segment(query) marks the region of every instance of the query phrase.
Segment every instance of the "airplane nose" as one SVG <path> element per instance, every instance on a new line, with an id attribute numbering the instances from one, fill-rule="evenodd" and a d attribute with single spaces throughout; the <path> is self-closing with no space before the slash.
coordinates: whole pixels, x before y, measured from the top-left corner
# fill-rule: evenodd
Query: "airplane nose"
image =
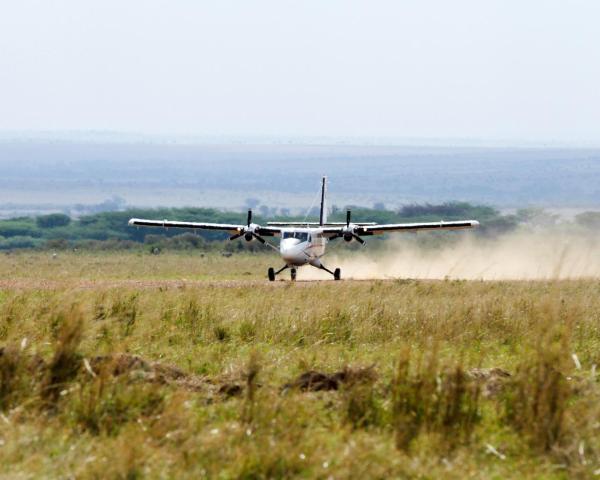
<path id="1" fill-rule="evenodd" d="M 300 242 L 298 239 L 292 238 L 288 238 L 282 240 L 280 244 L 280 253 L 283 259 L 287 261 L 295 261 L 298 255 L 297 246 Z"/>
<path id="2" fill-rule="evenodd" d="M 281 241 L 281 249 L 288 249 L 292 248 L 299 243 L 300 243 L 299 239 L 293 238 L 287 238 L 282 240 Z"/>

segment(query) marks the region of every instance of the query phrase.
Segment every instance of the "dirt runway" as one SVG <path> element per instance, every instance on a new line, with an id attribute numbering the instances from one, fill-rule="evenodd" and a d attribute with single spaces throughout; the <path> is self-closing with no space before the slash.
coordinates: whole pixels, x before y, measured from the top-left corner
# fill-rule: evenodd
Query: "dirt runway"
<path id="1" fill-rule="evenodd" d="M 263 280 L 232 279 L 228 280 L 195 280 L 177 279 L 155 280 L 122 279 L 110 280 L 92 280 L 86 279 L 74 280 L 24 279 L 2 279 L 0 283 L 0 290 L 64 290 L 73 289 L 77 290 L 112 289 L 124 288 L 129 289 L 175 289 L 198 288 L 232 288 L 270 286 L 274 288 L 285 287 L 291 285 L 302 287 L 318 284 L 326 285 L 331 284 L 365 283 L 403 281 L 398 279 L 371 280 L 363 280 L 347 279 L 337 282 L 330 280 L 300 280 L 293 282 L 286 280 L 278 280 L 274 282 Z"/>

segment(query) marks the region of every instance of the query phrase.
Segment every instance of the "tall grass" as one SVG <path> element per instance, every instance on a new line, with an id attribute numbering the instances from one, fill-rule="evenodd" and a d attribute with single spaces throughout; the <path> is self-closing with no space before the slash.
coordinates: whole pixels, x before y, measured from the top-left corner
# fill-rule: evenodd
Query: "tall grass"
<path id="1" fill-rule="evenodd" d="M 422 432 L 433 432 L 441 435 L 446 447 L 455 447 L 469 440 L 480 418 L 480 391 L 479 384 L 468 377 L 463 367 L 459 364 L 449 367 L 442 367 L 436 348 L 432 348 L 427 354 L 418 355 L 416 361 L 412 358 L 410 349 L 406 348 L 401 352 L 393 385 L 393 417 L 396 446 L 400 449 L 407 449 L 415 438 Z"/>
<path id="2" fill-rule="evenodd" d="M 58 328 L 57 339 L 53 355 L 48 365 L 46 375 L 41 387 L 42 388 L 41 395 L 52 407 L 55 404 L 67 384 L 77 373 L 81 367 L 81 356 L 78 349 L 83 333 L 83 318 L 81 313 L 75 305 L 67 314 L 61 315 L 61 322 Z"/>
<path id="3" fill-rule="evenodd" d="M 542 304 L 542 310 L 545 314 L 538 319 L 533 338 L 525 342 L 526 351 L 517 364 L 515 373 L 508 384 L 503 400 L 505 420 L 521 434 L 525 435 L 533 447 L 545 452 L 561 448 L 573 439 L 572 422 L 572 404 L 575 399 L 574 382 L 569 380 L 569 376 L 573 370 L 571 355 L 573 348 L 571 332 L 576 328 L 576 319 L 562 301 Z"/>
<path id="4" fill-rule="evenodd" d="M 22 372 L 23 368 L 21 356 L 19 351 L 13 344 L 0 348 L 0 411 L 5 411 L 13 405 L 17 392 L 22 391 L 23 387 L 22 383 L 23 379 Z"/>
<path id="5" fill-rule="evenodd" d="M 591 476 L 600 466 L 600 390 L 593 365 L 600 363 L 600 295 L 597 281 L 541 282 L 338 282 L 282 286 L 267 284 L 113 284 L 104 285 L 45 289 L 36 284 L 3 291 L 0 303 L 0 476 L 31 477 L 211 477 L 234 478 L 335 477 L 540 477 Z M 338 389 L 281 389 L 309 370 L 337 377 Z M 475 367 L 482 371 L 495 366 L 511 373 L 498 379 L 490 395 L 486 375 L 472 375 Z M 118 358 L 130 361 L 113 364 Z"/>

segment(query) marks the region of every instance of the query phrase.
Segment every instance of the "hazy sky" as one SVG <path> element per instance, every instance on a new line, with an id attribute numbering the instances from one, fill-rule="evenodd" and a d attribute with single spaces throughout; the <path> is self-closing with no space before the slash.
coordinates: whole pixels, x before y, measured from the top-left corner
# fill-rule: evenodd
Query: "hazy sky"
<path id="1" fill-rule="evenodd" d="M 0 130 L 107 130 L 169 134 L 393 137 L 515 139 L 530 141 L 600 142 L 600 0 L 294 0 L 0 0 Z"/>

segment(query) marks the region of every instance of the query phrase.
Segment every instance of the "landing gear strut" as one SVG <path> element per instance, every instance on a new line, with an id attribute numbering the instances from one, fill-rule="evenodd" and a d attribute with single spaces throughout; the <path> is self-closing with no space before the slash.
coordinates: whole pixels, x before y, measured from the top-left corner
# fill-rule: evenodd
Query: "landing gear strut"
<path id="1" fill-rule="evenodd" d="M 286 265 L 280 269 L 275 271 L 272 267 L 268 269 L 268 277 L 269 281 L 275 281 L 277 275 L 287 268 L 290 268 L 291 280 L 296 282 L 297 274 L 297 269 L 294 267 L 289 267 Z M 341 279 L 341 272 L 340 268 L 336 268 L 333 272 L 325 267 L 326 266 L 321 265 L 317 268 L 323 269 L 322 270 L 326 271 L 332 275 L 336 281 Z"/>
<path id="2" fill-rule="evenodd" d="M 341 279 L 341 270 L 340 268 L 336 268 L 333 272 L 322 265 L 321 264 L 319 268 L 326 271 L 332 275 L 336 281 Z"/>

